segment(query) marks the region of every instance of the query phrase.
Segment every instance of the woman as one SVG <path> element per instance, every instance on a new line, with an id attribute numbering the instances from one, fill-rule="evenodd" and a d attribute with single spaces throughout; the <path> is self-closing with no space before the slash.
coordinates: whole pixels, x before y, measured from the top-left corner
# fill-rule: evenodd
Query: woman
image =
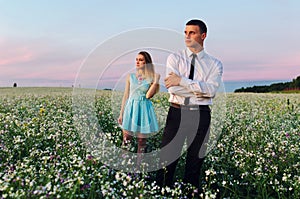
<path id="1" fill-rule="evenodd" d="M 121 108 L 120 115 L 118 119 L 118 123 L 122 125 L 123 131 L 123 146 L 127 145 L 133 140 L 133 135 L 137 136 L 138 142 L 138 148 L 137 153 L 144 153 L 146 146 L 146 139 L 150 134 L 158 131 L 159 129 L 156 117 L 152 103 L 150 100 L 159 90 L 159 83 L 160 75 L 154 72 L 154 68 L 150 54 L 144 51 L 138 53 L 136 60 L 136 72 L 127 75 L 126 82 L 125 90 L 122 102 Z"/>

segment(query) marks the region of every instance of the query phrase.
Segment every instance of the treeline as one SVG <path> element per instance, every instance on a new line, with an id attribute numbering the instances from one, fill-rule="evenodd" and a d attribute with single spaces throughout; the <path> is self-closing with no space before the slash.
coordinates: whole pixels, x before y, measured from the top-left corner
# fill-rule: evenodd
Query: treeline
<path id="1" fill-rule="evenodd" d="M 245 88 L 243 87 L 239 89 L 237 89 L 233 92 L 253 92 L 257 93 L 274 92 L 282 91 L 295 90 L 299 90 L 300 88 L 300 76 L 296 77 L 298 78 L 292 80 L 292 82 L 276 83 L 272 84 L 268 86 L 259 86 L 247 87 Z"/>

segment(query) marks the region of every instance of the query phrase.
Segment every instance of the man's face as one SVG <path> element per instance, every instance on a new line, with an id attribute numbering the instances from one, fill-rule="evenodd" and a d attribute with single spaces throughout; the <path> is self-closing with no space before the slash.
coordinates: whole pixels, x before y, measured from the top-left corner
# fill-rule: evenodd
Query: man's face
<path id="1" fill-rule="evenodd" d="M 200 30 L 199 26 L 195 25 L 187 25 L 184 32 L 185 34 L 185 42 L 187 47 L 199 48 L 200 47 L 199 45 L 201 45 L 202 48 L 203 46 L 203 40 L 205 39 L 206 35 L 206 33 L 201 33 Z"/>

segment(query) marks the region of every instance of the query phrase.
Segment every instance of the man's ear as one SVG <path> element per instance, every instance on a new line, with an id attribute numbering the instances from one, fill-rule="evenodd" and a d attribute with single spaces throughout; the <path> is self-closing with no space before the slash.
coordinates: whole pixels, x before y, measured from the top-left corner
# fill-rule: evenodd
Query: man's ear
<path id="1" fill-rule="evenodd" d="M 205 39 L 207 34 L 206 33 L 202 33 L 201 35 L 201 39 L 204 40 Z"/>

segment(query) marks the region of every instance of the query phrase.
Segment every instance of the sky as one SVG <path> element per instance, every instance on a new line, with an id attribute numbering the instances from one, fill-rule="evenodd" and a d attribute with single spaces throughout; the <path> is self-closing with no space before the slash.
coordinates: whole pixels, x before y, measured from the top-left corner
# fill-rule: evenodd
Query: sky
<path id="1" fill-rule="evenodd" d="M 236 81 L 291 80 L 300 74 L 300 0 L 251 0 L 203 1 L 199 0 L 181 1 L 177 0 L 171 1 L 154 0 L 150 1 L 119 1 L 113 0 L 109 1 L 93 0 L 86 1 L 72 0 L 59 1 L 33 0 L 22 1 L 12 0 L 0 0 L 0 87 L 11 87 L 15 81 L 20 86 L 71 86 L 80 84 L 79 79 L 97 79 L 91 83 L 101 84 L 105 87 L 116 87 L 118 79 L 124 79 L 124 73 L 134 70 L 134 63 L 137 50 L 145 49 L 149 50 L 158 67 L 158 71 L 163 71 L 166 57 L 173 49 L 184 45 L 183 34 L 185 23 L 189 20 L 195 18 L 204 20 L 208 27 L 208 33 L 204 46 L 207 52 L 222 61 L 224 69 L 223 79 L 225 82 Z M 168 42 L 159 40 L 168 38 Z M 149 42 L 154 42 L 153 46 L 149 46 Z M 171 47 L 166 46 L 175 44 Z"/>

